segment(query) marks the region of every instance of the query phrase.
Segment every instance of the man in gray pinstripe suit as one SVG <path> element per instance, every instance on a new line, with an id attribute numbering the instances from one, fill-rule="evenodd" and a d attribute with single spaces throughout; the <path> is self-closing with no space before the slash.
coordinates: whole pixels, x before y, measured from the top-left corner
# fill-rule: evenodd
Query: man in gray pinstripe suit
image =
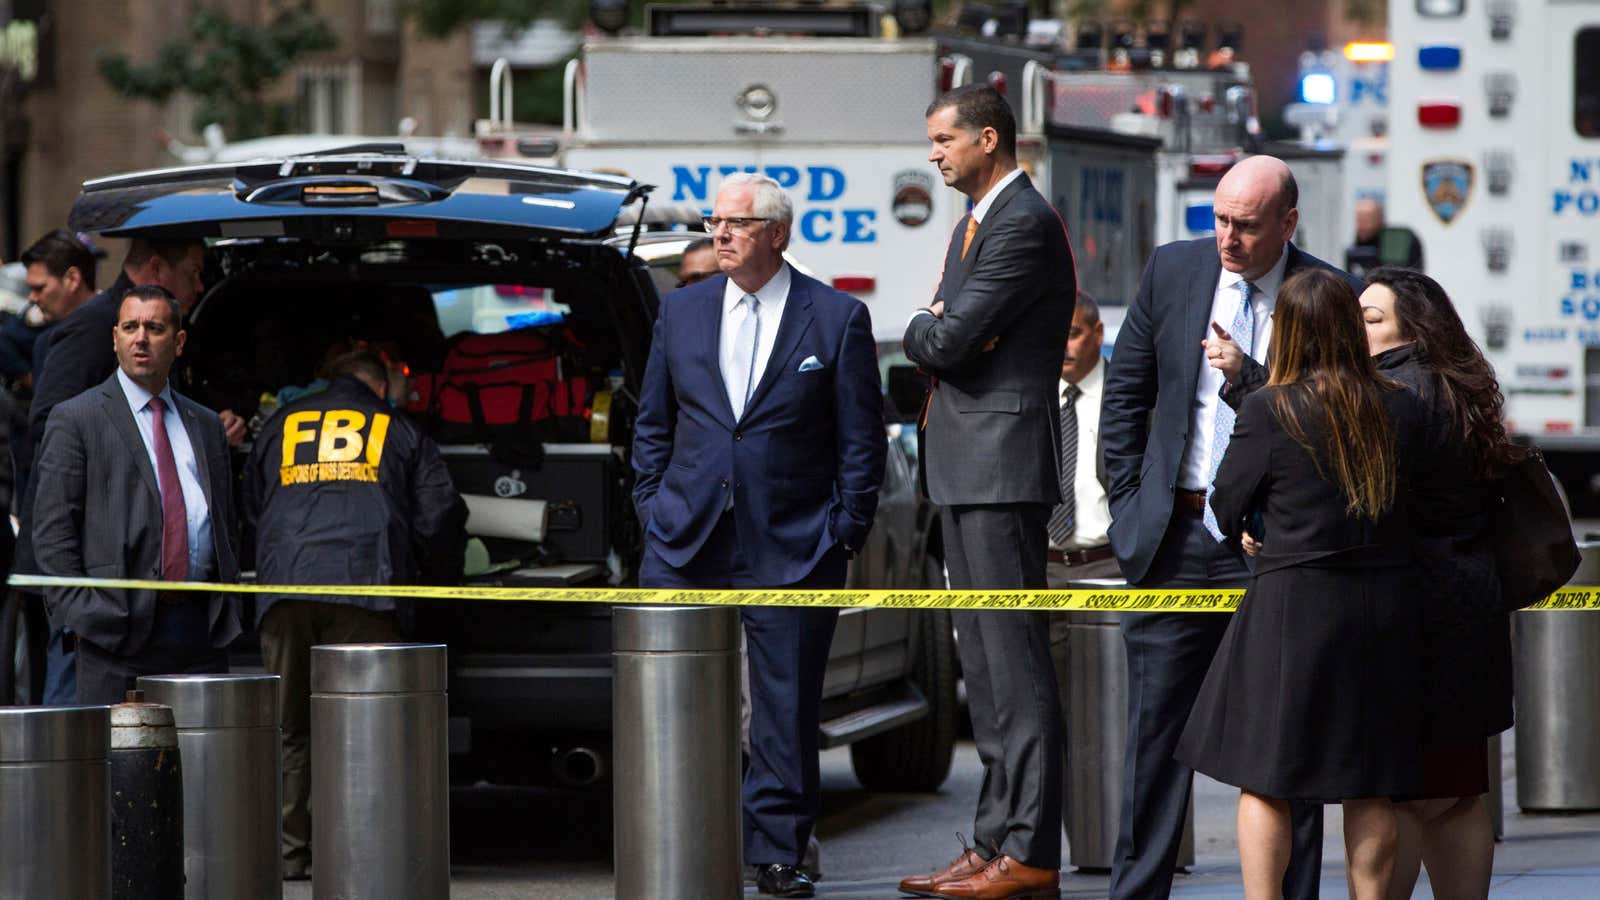
<path id="1" fill-rule="evenodd" d="M 178 301 L 161 286 L 147 285 L 130 289 L 123 297 L 112 334 L 119 369 L 103 383 L 57 406 L 49 415 L 39 453 L 33 533 L 36 560 L 42 574 L 174 581 L 237 580 L 236 519 L 226 438 L 217 414 L 174 392 L 167 379 L 185 340 Z M 237 605 L 225 597 L 192 592 L 61 587 L 46 589 L 51 618 L 78 636 L 78 702 L 88 704 L 118 703 L 139 675 L 226 672 L 225 647 L 241 630 Z"/>

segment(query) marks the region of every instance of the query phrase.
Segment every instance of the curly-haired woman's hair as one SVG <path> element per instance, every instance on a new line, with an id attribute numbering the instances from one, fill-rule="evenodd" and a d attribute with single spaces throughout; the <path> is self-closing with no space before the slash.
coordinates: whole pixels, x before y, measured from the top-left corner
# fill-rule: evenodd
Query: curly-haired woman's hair
<path id="1" fill-rule="evenodd" d="M 1293 387 L 1273 397 L 1273 410 L 1289 435 L 1312 453 L 1320 471 L 1343 490 L 1349 514 L 1375 520 L 1394 503 L 1398 480 L 1394 432 L 1382 401 L 1382 392 L 1400 387 L 1378 373 L 1368 349 L 1359 305 L 1353 289 L 1343 277 L 1325 269 L 1307 269 L 1285 279 L 1276 302 L 1270 384 Z M 1324 446 L 1312 446 L 1303 413 L 1322 424 Z M 1294 395 L 1308 397 L 1309 405 L 1294 402 Z"/>
<path id="2" fill-rule="evenodd" d="M 1398 267 L 1380 267 L 1369 272 L 1366 283 L 1385 286 L 1394 294 L 1400 337 L 1415 344 L 1416 359 L 1437 376 L 1437 389 L 1446 408 L 1450 409 L 1454 433 L 1470 448 L 1480 476 L 1497 477 L 1526 454 L 1524 449 L 1508 441 L 1504 419 L 1504 399 L 1491 365 L 1466 330 L 1448 295 L 1436 281 L 1417 271 Z"/>

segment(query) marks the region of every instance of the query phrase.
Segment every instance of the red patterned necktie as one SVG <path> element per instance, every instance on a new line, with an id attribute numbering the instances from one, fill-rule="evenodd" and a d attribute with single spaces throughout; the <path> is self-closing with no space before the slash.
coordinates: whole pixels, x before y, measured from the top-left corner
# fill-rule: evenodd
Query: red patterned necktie
<path id="1" fill-rule="evenodd" d="M 161 580 L 182 581 L 187 579 L 189 554 L 185 503 L 176 462 L 164 424 L 164 403 L 160 396 L 151 397 L 149 404 L 153 417 L 153 446 L 156 459 L 163 517 L 161 564 Z"/>

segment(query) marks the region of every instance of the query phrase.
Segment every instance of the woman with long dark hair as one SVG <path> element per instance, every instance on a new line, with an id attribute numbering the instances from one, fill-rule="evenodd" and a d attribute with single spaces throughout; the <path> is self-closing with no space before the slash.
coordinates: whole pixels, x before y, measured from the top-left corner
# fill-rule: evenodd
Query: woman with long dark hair
<path id="1" fill-rule="evenodd" d="M 1446 293 L 1434 280 L 1414 270 L 1386 267 L 1372 271 L 1360 300 L 1371 352 L 1380 371 L 1405 385 L 1420 398 L 1428 414 L 1423 453 L 1429 464 L 1418 472 L 1413 491 L 1413 515 L 1417 537 L 1417 563 L 1424 580 L 1422 668 L 1424 778 L 1414 798 L 1400 809 L 1400 851 L 1390 898 L 1408 898 L 1417 878 L 1419 859 L 1427 864 L 1434 896 L 1444 900 L 1488 897 L 1493 855 L 1493 831 L 1485 795 L 1489 788 L 1487 739 L 1512 725 L 1512 668 L 1508 614 L 1502 605 L 1493 552 L 1484 537 L 1492 498 L 1487 487 L 1525 452 L 1507 440 L 1501 393 L 1491 366 L 1471 339 Z"/>
<path id="2" fill-rule="evenodd" d="M 1276 303 L 1269 383 L 1244 400 L 1210 500 L 1220 528 L 1234 542 L 1248 531 L 1261 545 L 1251 585 L 1221 642 L 1182 736 L 1177 758 L 1196 770 L 1241 788 L 1238 821 L 1240 855 L 1247 898 L 1279 897 L 1291 841 L 1289 799 L 1343 803 L 1347 872 L 1353 898 L 1383 900 L 1392 874 L 1398 827 L 1392 796 L 1413 796 L 1420 784 L 1418 663 L 1421 620 L 1411 564 L 1407 504 L 1413 448 L 1421 437 L 1422 411 L 1414 395 L 1378 373 L 1369 352 L 1355 293 L 1340 276 L 1313 269 L 1285 280 Z"/>

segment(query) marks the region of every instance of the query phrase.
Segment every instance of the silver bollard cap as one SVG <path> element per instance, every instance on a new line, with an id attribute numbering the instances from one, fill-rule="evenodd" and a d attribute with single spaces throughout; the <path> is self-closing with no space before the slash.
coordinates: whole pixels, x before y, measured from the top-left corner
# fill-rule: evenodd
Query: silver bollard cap
<path id="1" fill-rule="evenodd" d="M 68 707 L 0 707 L 0 763 L 39 762 L 106 759 L 110 748 L 110 729 L 109 706 L 72 706 Z"/>
<path id="2" fill-rule="evenodd" d="M 176 727 L 180 729 L 209 728 L 242 728 L 279 727 L 279 677 L 275 675 L 215 675 L 177 675 L 143 676 L 138 679 L 138 687 L 145 692 L 148 701 L 170 706 L 173 711 Z"/>
<path id="3" fill-rule="evenodd" d="M 618 652 L 725 652 L 738 650 L 741 625 L 740 610 L 736 607 L 696 606 L 618 606 L 613 611 L 613 651 Z"/>
<path id="4" fill-rule="evenodd" d="M 442 693 L 447 690 L 447 648 L 443 644 L 373 643 L 317 645 L 311 648 L 310 686 L 313 694 L 335 694 Z"/>

